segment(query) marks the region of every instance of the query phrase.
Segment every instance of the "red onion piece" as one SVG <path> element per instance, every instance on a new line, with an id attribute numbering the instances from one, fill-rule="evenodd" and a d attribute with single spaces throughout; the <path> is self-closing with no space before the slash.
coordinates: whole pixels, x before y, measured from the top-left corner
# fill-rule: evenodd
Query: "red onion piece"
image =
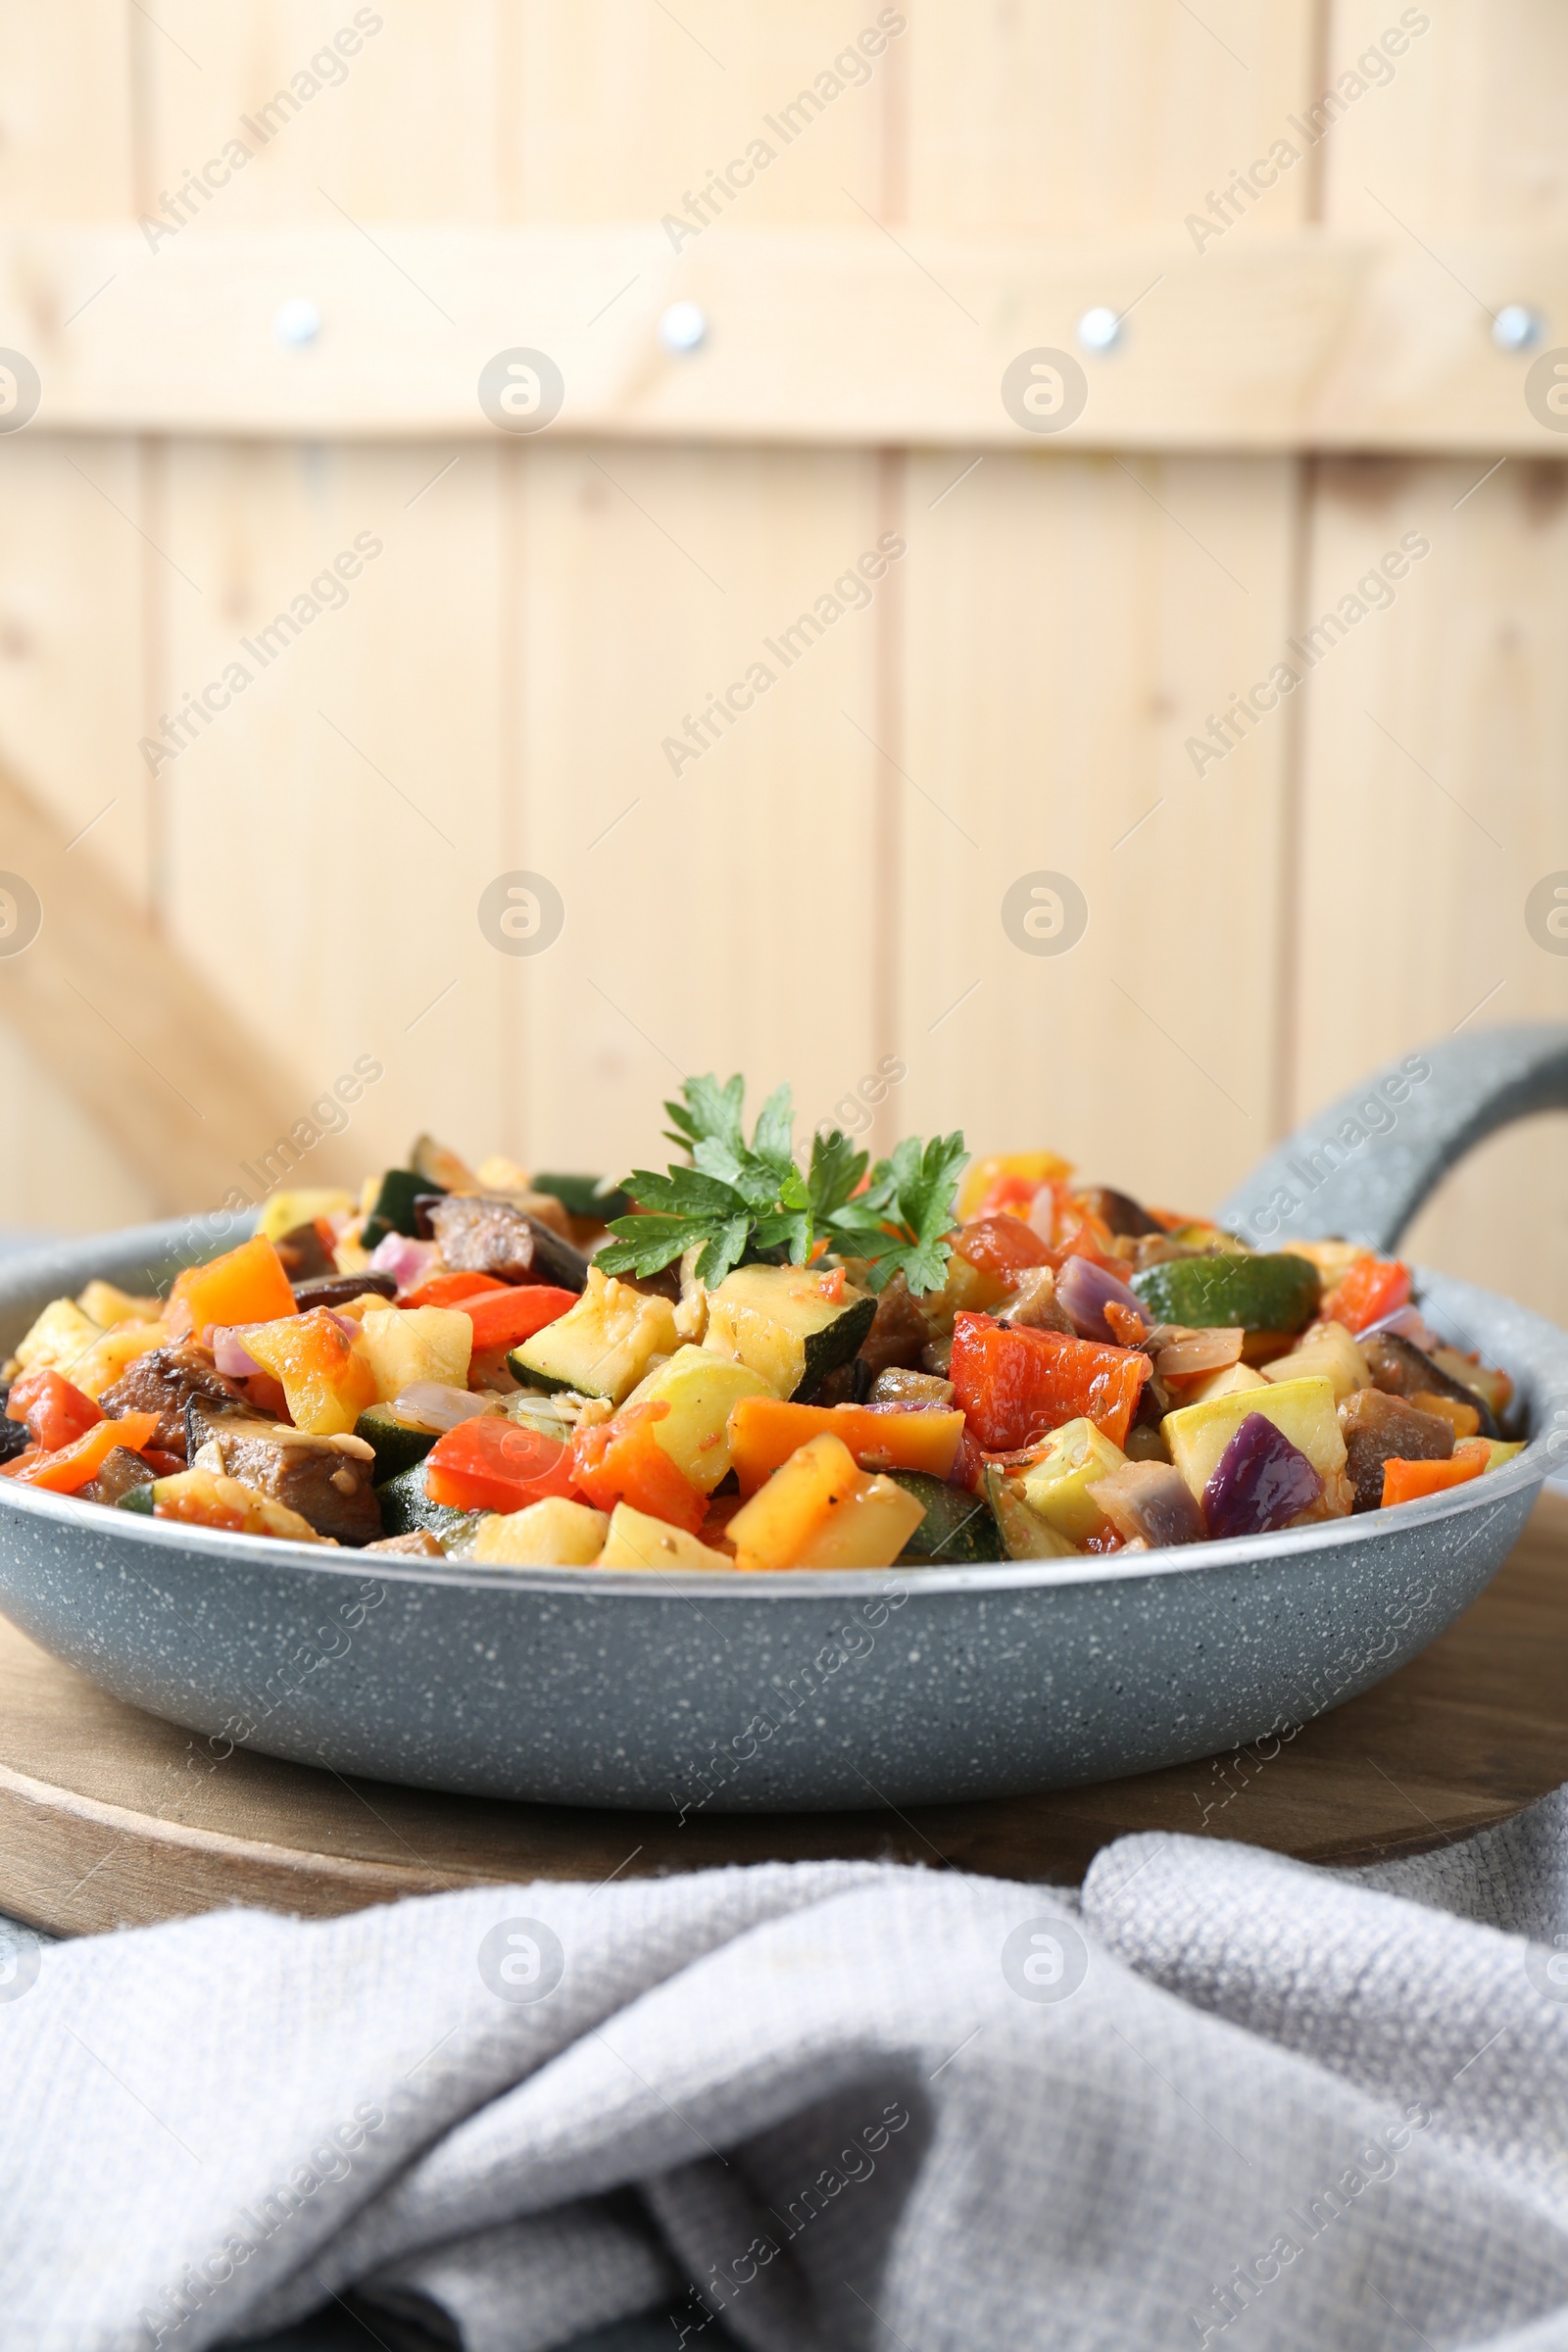
<path id="1" fill-rule="evenodd" d="M 434 1382 L 416 1382 L 399 1394 L 391 1408 L 400 1421 L 428 1430 L 445 1432 L 473 1417 L 499 1410 L 503 1401 L 498 1396 L 471 1393 Z"/>
<path id="2" fill-rule="evenodd" d="M 1125 1543 L 1142 1539 L 1149 1546 L 1161 1547 L 1202 1540 L 1206 1532 L 1201 1511 L 1181 1474 L 1167 1462 L 1129 1462 L 1091 1486 L 1088 1493 Z"/>
<path id="3" fill-rule="evenodd" d="M 1142 1303 L 1130 1288 L 1086 1257 L 1073 1254 L 1066 1259 L 1055 1279 L 1055 1299 L 1067 1314 L 1080 1338 L 1108 1345 L 1119 1345 L 1103 1315 L 1106 1303 L 1112 1301 L 1136 1314 L 1147 1327 L 1147 1318 Z"/>
<path id="4" fill-rule="evenodd" d="M 425 1277 L 433 1261 L 439 1257 L 439 1246 L 432 1242 L 423 1242 L 393 1232 L 385 1236 L 371 1254 L 369 1264 L 374 1270 L 392 1274 L 401 1291 L 416 1288 Z"/>
<path id="5" fill-rule="evenodd" d="M 217 1371 L 230 1378 L 244 1379 L 263 1373 L 263 1366 L 250 1355 L 243 1343 L 243 1332 L 247 1327 L 214 1327 L 210 1335 Z"/>
<path id="6" fill-rule="evenodd" d="M 1298 1517 L 1321 1496 L 1324 1482 L 1310 1460 L 1263 1413 L 1251 1412 L 1243 1421 L 1222 1455 L 1204 1491 L 1203 1507 L 1210 1535 L 1223 1538 L 1274 1532 Z"/>

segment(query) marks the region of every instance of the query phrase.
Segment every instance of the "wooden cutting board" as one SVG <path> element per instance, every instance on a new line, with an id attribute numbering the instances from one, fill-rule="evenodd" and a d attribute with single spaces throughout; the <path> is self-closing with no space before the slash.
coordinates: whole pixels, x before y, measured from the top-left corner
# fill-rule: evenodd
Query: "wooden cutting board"
<path id="1" fill-rule="evenodd" d="M 639 1815 L 462 1798 L 360 1781 L 241 1751 L 214 1767 L 188 1734 L 109 1696 L 0 1619 L 0 1911 L 68 1935 L 151 1923 L 235 1902 L 320 1917 L 398 1897 L 478 1884 L 650 1875 L 770 1859 L 881 1858 L 1055 1884 L 1077 1883 L 1098 1848 L 1129 1831 L 1155 1830 L 1245 1840 L 1314 1861 L 1365 1861 L 1426 1848 L 1500 1820 L 1568 1779 L 1568 1501 L 1546 1494 L 1510 1560 L 1475 1606 L 1422 1655 L 1373 1690 L 1301 1729 L 1293 1740 L 1099 1787 L 982 1803 L 805 1816 Z"/>

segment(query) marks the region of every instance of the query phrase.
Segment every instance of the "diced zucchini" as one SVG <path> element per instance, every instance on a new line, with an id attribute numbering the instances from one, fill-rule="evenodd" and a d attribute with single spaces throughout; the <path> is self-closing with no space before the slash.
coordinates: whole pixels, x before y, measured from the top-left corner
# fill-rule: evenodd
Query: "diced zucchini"
<path id="1" fill-rule="evenodd" d="M 1211 1373 L 1197 1381 L 1184 1394 L 1186 1404 L 1200 1403 L 1268 1386 L 1269 1382 L 1263 1373 L 1239 1361 L 1221 1370 Z"/>
<path id="2" fill-rule="evenodd" d="M 903 1560 L 923 1565 L 962 1565 L 1000 1560 L 1007 1556 L 992 1508 L 984 1495 L 970 1493 L 921 1471 L 892 1470 L 886 1475 L 920 1504 L 926 1516 L 906 1540 Z"/>
<path id="3" fill-rule="evenodd" d="M 621 1569 L 732 1571 L 737 1563 L 726 1554 L 704 1545 L 697 1538 L 676 1527 L 621 1502 L 613 1509 L 603 1549 L 593 1564 L 606 1569 Z"/>
<path id="4" fill-rule="evenodd" d="M 1076 1546 L 1055 1528 L 1029 1507 L 1022 1497 L 1021 1486 L 999 1465 L 987 1464 L 981 1486 L 996 1519 L 1007 1556 L 1015 1560 L 1075 1556 Z"/>
<path id="5" fill-rule="evenodd" d="M 385 1170 L 360 1238 L 362 1247 L 370 1251 L 392 1231 L 414 1239 L 418 1233 L 415 1204 L 418 1197 L 442 1192 L 446 1189 L 411 1167 Z"/>
<path id="6" fill-rule="evenodd" d="M 1104 1527 L 1104 1514 L 1089 1494 L 1090 1486 L 1125 1465 L 1127 1454 L 1087 1419 L 1078 1418 L 1053 1431 L 1041 1457 L 1017 1473 L 1016 1483 L 1029 1509 L 1063 1536 L 1076 1548 Z"/>
<path id="7" fill-rule="evenodd" d="M 1240 1326 L 1247 1330 L 1293 1333 L 1303 1329 L 1318 1311 L 1321 1278 L 1309 1260 L 1291 1252 L 1253 1254 L 1223 1252 L 1158 1262 L 1132 1276 L 1130 1286 L 1155 1321 L 1195 1328 Z"/>
<path id="8" fill-rule="evenodd" d="M 612 1524 L 604 1513 L 564 1497 L 548 1497 L 514 1513 L 484 1515 L 467 1556 L 480 1565 L 548 1566 L 584 1566 L 597 1562 Z"/>
<path id="9" fill-rule="evenodd" d="M 391 1536 L 411 1533 L 422 1528 L 437 1536 L 449 1549 L 455 1540 L 473 1537 L 486 1514 L 462 1510 L 430 1501 L 424 1490 L 424 1467 L 422 1461 L 375 1488 L 385 1534 Z"/>
<path id="10" fill-rule="evenodd" d="M 353 1213 L 358 1204 L 354 1195 L 343 1190 L 305 1188 L 275 1193 L 264 1203 L 257 1220 L 256 1233 L 263 1238 L 275 1241 L 302 1224 L 314 1222 L 315 1217 Z"/>
<path id="11" fill-rule="evenodd" d="M 847 1287 L 839 1300 L 828 1298 L 822 1279 L 802 1266 L 748 1265 L 734 1269 L 709 1297 L 705 1348 L 758 1371 L 780 1398 L 808 1397 L 829 1371 L 856 1356 L 869 1330 L 877 1309 L 874 1298 Z"/>
<path id="12" fill-rule="evenodd" d="M 90 1319 L 73 1298 L 63 1297 L 46 1304 L 15 1350 L 18 1369 L 53 1368 L 70 1378 L 72 1369 L 103 1336 L 102 1327 Z"/>
<path id="13" fill-rule="evenodd" d="M 705 1494 L 712 1492 L 732 1466 L 727 1432 L 730 1410 L 743 1396 L 772 1394 L 767 1382 L 745 1364 L 722 1357 L 702 1347 L 687 1345 L 647 1375 L 625 1400 L 629 1404 L 662 1400 L 670 1409 L 653 1425 L 653 1438 L 692 1485 Z"/>
<path id="14" fill-rule="evenodd" d="M 380 1306 L 366 1312 L 361 1321 L 360 1349 L 375 1380 L 377 1402 L 388 1402 L 416 1382 L 432 1382 L 461 1389 L 466 1387 L 474 1328 L 471 1319 L 455 1308 L 428 1307 L 401 1308 Z"/>
<path id="15" fill-rule="evenodd" d="M 559 1199 L 570 1217 L 609 1224 L 612 1219 L 628 1215 L 632 1206 L 631 1198 L 612 1181 L 598 1176 L 567 1173 L 538 1173 L 532 1179 L 532 1191 L 551 1195 Z"/>
<path id="16" fill-rule="evenodd" d="M 654 1354 L 673 1356 L 680 1345 L 671 1302 L 662 1297 L 646 1295 L 591 1266 L 585 1290 L 577 1304 L 507 1356 L 508 1366 L 519 1382 L 550 1390 L 565 1389 L 620 1404 L 645 1374 Z"/>
<path id="17" fill-rule="evenodd" d="M 421 1461 L 437 1443 L 437 1432 L 410 1426 L 398 1419 L 389 1402 L 379 1402 L 361 1414 L 353 1433 L 373 1447 L 372 1483 L 379 1486 Z"/>
<path id="18" fill-rule="evenodd" d="M 1162 1426 L 1172 1459 L 1200 1502 L 1227 1446 L 1250 1413 L 1258 1412 L 1274 1424 L 1309 1459 L 1322 1478 L 1331 1502 L 1339 1498 L 1347 1458 L 1331 1380 L 1319 1374 L 1189 1405 L 1165 1416 Z"/>
<path id="19" fill-rule="evenodd" d="M 1262 1368 L 1268 1382 L 1277 1383 L 1317 1375 L 1329 1378 L 1337 1402 L 1361 1388 L 1372 1386 L 1372 1375 L 1365 1355 L 1346 1327 L 1332 1320 L 1318 1324 L 1304 1334 L 1300 1345 L 1288 1355 L 1275 1358 Z"/>

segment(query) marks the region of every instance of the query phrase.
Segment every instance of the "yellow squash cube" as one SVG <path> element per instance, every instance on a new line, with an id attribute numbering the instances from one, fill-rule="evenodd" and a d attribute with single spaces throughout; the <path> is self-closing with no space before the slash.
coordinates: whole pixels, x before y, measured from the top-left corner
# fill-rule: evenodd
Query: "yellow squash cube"
<path id="1" fill-rule="evenodd" d="M 455 1309 L 435 1307 L 409 1308 L 381 1307 L 363 1314 L 359 1348 L 374 1379 L 376 1401 L 389 1402 L 415 1382 L 433 1382 L 462 1389 L 466 1387 L 474 1327 L 470 1318 Z"/>
<path id="2" fill-rule="evenodd" d="M 1328 1377 L 1310 1376 L 1224 1396 L 1167 1413 L 1161 1425 L 1174 1463 L 1200 1501 L 1228 1445 L 1250 1413 L 1256 1411 L 1274 1424 L 1310 1460 L 1322 1479 L 1332 1507 L 1339 1494 L 1346 1467 L 1346 1450 L 1337 1416 L 1334 1390 Z"/>
<path id="3" fill-rule="evenodd" d="M 468 1557 L 480 1565 L 554 1566 L 585 1566 L 598 1560 L 612 1523 L 605 1513 L 564 1497 L 548 1497 L 512 1514 L 488 1514 L 479 1525 Z"/>
<path id="4" fill-rule="evenodd" d="M 1076 1547 L 1104 1526 L 1104 1514 L 1087 1492 L 1092 1484 L 1124 1465 L 1127 1455 L 1089 1420 L 1080 1418 L 1064 1424 L 1052 1434 L 1043 1459 L 1025 1468 L 1016 1482 L 1027 1506 Z"/>
<path id="5" fill-rule="evenodd" d="M 732 1571 L 736 1564 L 726 1553 L 711 1549 L 681 1529 L 621 1502 L 612 1511 L 604 1547 L 593 1564 L 604 1569 Z"/>
<path id="6" fill-rule="evenodd" d="M 670 1409 L 652 1426 L 655 1441 L 695 1488 L 710 1494 L 731 1468 L 727 1430 L 730 1409 L 744 1396 L 772 1394 L 769 1384 L 760 1373 L 699 1346 L 689 1344 L 645 1377 L 627 1399 L 628 1404 L 662 1400 Z"/>

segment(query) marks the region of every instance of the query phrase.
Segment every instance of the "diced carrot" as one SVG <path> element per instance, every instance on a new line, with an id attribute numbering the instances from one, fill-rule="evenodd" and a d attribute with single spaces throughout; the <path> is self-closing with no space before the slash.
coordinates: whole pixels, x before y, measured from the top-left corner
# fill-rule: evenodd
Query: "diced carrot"
<path id="1" fill-rule="evenodd" d="M 121 1446 L 136 1453 L 149 1443 L 158 1426 L 159 1414 L 133 1411 L 114 1420 L 102 1420 L 84 1435 L 61 1449 L 40 1453 L 35 1460 L 23 1462 L 14 1472 L 19 1482 L 65 1494 L 74 1494 L 95 1477 L 110 1451 Z"/>
<path id="2" fill-rule="evenodd" d="M 1444 1460 L 1412 1460 L 1395 1456 L 1384 1462 L 1382 1505 L 1388 1507 L 1450 1490 L 1479 1476 L 1488 1468 L 1492 1448 L 1486 1440 L 1470 1440 L 1456 1445 L 1452 1456 Z"/>
<path id="3" fill-rule="evenodd" d="M 1409 1268 L 1400 1261 L 1382 1259 L 1370 1253 L 1352 1262 L 1324 1303 L 1323 1314 L 1356 1334 L 1403 1305 L 1409 1300 L 1411 1281 Z"/>
<path id="4" fill-rule="evenodd" d="M 962 1411 L 927 1408 L 888 1411 L 849 1404 L 826 1407 L 792 1403 L 760 1395 L 739 1398 L 727 1420 L 730 1458 L 743 1496 L 749 1496 L 801 1446 L 827 1433 L 839 1438 L 863 1469 L 879 1471 L 895 1468 L 920 1471 L 947 1480 L 964 1432 Z"/>
<path id="5" fill-rule="evenodd" d="M 412 1291 L 400 1296 L 396 1303 L 405 1308 L 431 1306 L 451 1307 L 481 1294 L 506 1290 L 509 1286 L 494 1277 L 476 1272 L 443 1272 L 428 1279 Z"/>
<path id="6" fill-rule="evenodd" d="M 488 1348 L 515 1347 L 578 1304 L 578 1295 L 565 1289 L 541 1284 L 516 1287 L 502 1286 L 501 1290 L 451 1301 L 458 1311 L 468 1315 L 473 1325 L 473 1348 L 475 1353 Z"/>

